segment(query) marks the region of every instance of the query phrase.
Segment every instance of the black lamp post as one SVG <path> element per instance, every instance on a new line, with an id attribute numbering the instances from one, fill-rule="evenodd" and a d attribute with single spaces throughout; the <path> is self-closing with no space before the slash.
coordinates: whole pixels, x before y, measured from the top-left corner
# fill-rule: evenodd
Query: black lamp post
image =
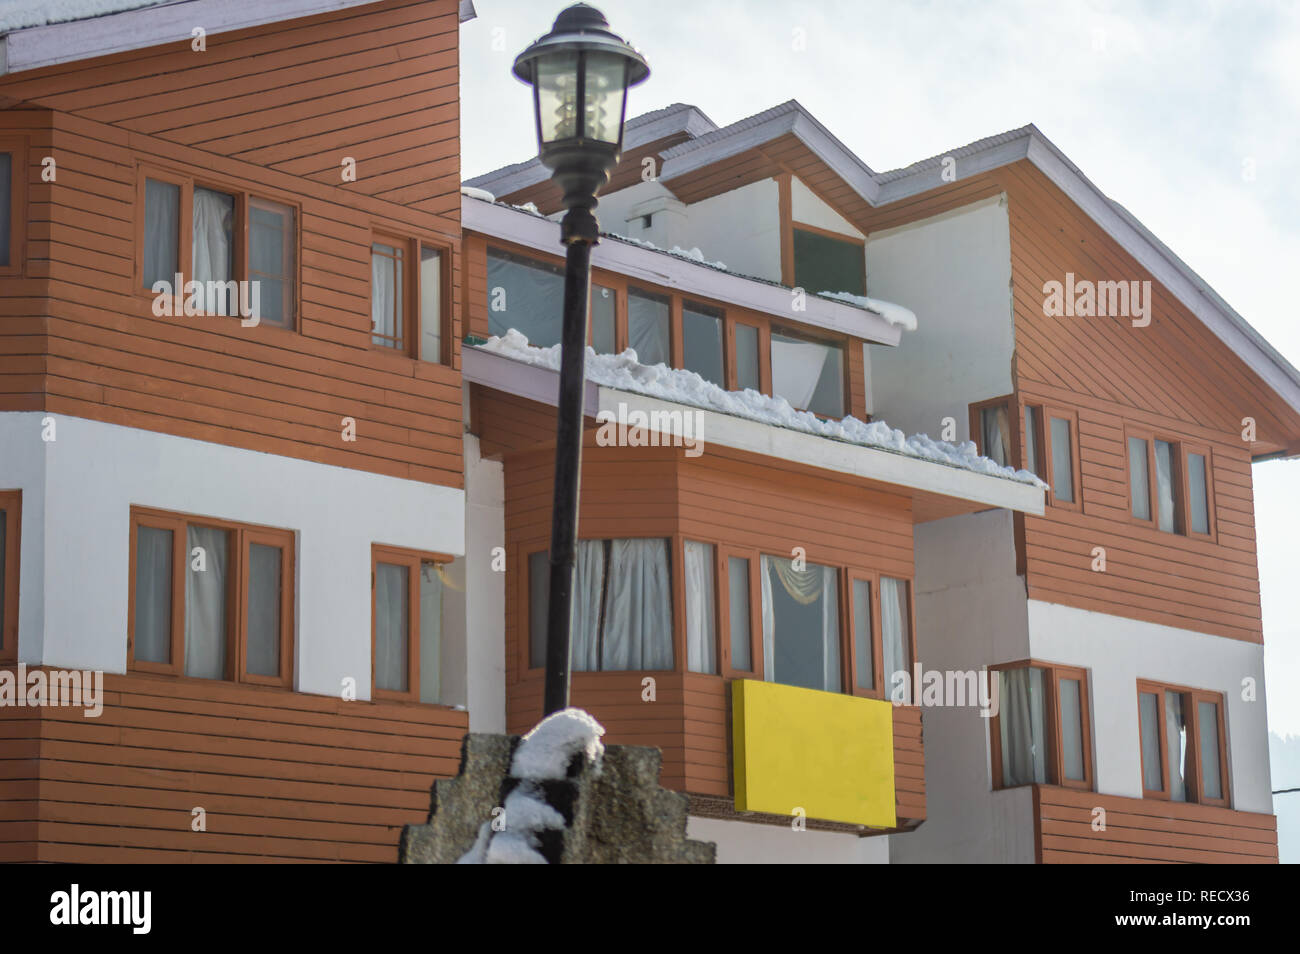
<path id="1" fill-rule="evenodd" d="M 550 31 L 515 58 L 513 74 L 533 87 L 540 159 L 563 190 L 566 213 L 561 223 L 561 242 L 567 246 L 559 389 L 547 629 L 544 715 L 568 707 L 570 674 L 570 621 L 576 550 L 591 247 L 599 241 L 596 192 L 607 183 L 621 152 L 627 88 L 643 81 L 650 72 L 644 59 L 632 46 L 610 31 L 606 17 L 588 4 L 578 3 L 561 12 Z"/>

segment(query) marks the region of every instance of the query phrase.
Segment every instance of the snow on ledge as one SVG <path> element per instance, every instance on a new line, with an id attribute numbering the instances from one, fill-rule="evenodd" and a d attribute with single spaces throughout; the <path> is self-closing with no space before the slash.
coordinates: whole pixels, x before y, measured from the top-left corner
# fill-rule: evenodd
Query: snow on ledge
<path id="1" fill-rule="evenodd" d="M 600 355 L 588 346 L 586 358 L 586 379 L 596 384 L 857 445 L 892 452 L 1047 489 L 1048 485 L 1030 472 L 1002 466 L 978 454 L 972 441 L 959 444 L 937 441 L 924 434 L 908 436 L 883 421 L 865 422 L 848 415 L 839 421 L 823 420 L 811 412 L 795 410 L 785 398 L 764 395 L 751 389 L 729 392 L 692 371 L 639 363 L 635 350 L 629 348 L 620 355 Z M 543 348 L 531 346 L 523 334 L 511 328 L 504 337 L 491 337 L 478 349 L 530 365 L 558 372 L 560 362 L 560 345 Z"/>
<path id="2" fill-rule="evenodd" d="M 889 323 L 903 328 L 914 332 L 917 328 L 917 318 L 914 312 L 898 304 L 845 292 L 836 292 L 822 291 L 817 293 L 817 297 L 833 299 L 839 301 L 878 313 Z"/>
<path id="3" fill-rule="evenodd" d="M 496 203 L 496 198 L 490 191 L 476 187 L 463 184 L 459 187 L 462 195 L 491 203 Z"/>

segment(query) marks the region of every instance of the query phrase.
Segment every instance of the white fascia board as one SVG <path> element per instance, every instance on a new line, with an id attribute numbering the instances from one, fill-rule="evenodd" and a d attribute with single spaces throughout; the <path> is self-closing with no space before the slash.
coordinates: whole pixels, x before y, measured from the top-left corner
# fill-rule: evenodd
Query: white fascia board
<path id="1" fill-rule="evenodd" d="M 559 374 L 553 370 L 528 364 L 473 347 L 467 347 L 462 350 L 462 377 L 466 382 L 479 384 L 512 395 L 551 406 L 557 406 Z M 593 417 L 599 409 L 598 386 L 590 381 L 584 381 L 584 415 Z"/>
<path id="2" fill-rule="evenodd" d="M 369 4 L 377 0 L 183 0 L 178 2 L 123 11 L 88 19 L 57 23 L 14 31 L 0 39 L 0 75 L 192 39 L 192 31 L 197 27 L 212 35 Z"/>
<path id="3" fill-rule="evenodd" d="M 658 178 L 662 181 L 666 181 L 742 153 L 750 149 L 767 143 L 794 130 L 798 113 L 792 110 L 777 113 L 766 120 L 743 129 L 728 133 L 724 129 L 715 137 L 708 136 L 672 147 L 663 153 L 664 161 Z"/>
<path id="4" fill-rule="evenodd" d="M 716 300 L 795 322 L 893 347 L 901 340 L 902 330 L 874 312 L 810 295 L 806 297 L 806 311 L 791 313 L 791 290 L 725 272 L 671 254 L 608 238 L 593 248 L 592 266 L 679 291 L 685 294 Z M 467 230 L 552 254 L 561 251 L 558 222 L 469 196 L 462 196 L 462 227 Z"/>
<path id="5" fill-rule="evenodd" d="M 618 419 L 634 411 L 660 413 L 658 417 L 648 416 L 648 420 L 670 425 L 682 415 L 701 415 L 689 433 L 676 436 L 701 441 L 704 454 L 710 445 L 719 445 L 843 474 L 935 494 L 967 500 L 978 504 L 1039 515 L 1044 513 L 1044 492 L 1036 486 L 880 449 L 830 439 L 790 429 L 602 386 L 599 390 L 599 410 L 608 412 Z"/>
<path id="6" fill-rule="evenodd" d="M 955 181 L 970 178 L 1025 158 L 1028 154 L 1031 138 L 1027 133 L 1024 137 L 995 145 L 989 148 L 955 158 L 954 169 Z M 913 196 L 948 184 L 942 179 L 943 165 L 938 164 L 889 181 L 880 187 L 877 200 L 872 204 L 883 205 Z"/>

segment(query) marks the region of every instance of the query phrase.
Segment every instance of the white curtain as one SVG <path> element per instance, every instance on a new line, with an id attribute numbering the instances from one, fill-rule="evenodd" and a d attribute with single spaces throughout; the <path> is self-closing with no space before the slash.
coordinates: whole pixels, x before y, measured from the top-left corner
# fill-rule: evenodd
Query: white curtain
<path id="1" fill-rule="evenodd" d="M 838 604 L 838 575 L 833 568 L 807 563 L 803 570 L 795 570 L 793 560 L 763 555 L 760 562 L 764 666 L 764 680 L 778 681 L 775 663 L 777 638 L 781 638 L 782 653 L 796 675 L 794 684 L 836 692 L 841 691 Z M 799 607 L 810 607 L 819 619 L 820 633 L 815 635 L 804 630 L 810 624 L 807 619 L 783 622 L 781 632 L 777 632 L 774 594 L 776 585 Z M 814 658 L 820 658 L 820 673 L 811 664 Z M 810 657 L 814 646 L 819 657 Z M 787 673 L 781 678 L 788 680 L 792 677 Z"/>
<path id="2" fill-rule="evenodd" d="M 761 601 L 764 681 L 774 681 L 775 659 L 775 616 L 771 583 L 771 568 L 775 559 L 763 554 L 760 560 L 760 591 Z"/>
<path id="3" fill-rule="evenodd" d="M 773 394 L 784 398 L 796 409 L 807 409 L 810 405 L 822 375 L 825 365 L 833 350 L 828 346 L 816 343 L 783 338 L 773 334 L 771 344 L 771 365 Z"/>
<path id="4" fill-rule="evenodd" d="M 1175 526 L 1174 518 L 1173 471 L 1173 460 L 1172 447 L 1168 442 L 1157 440 L 1155 444 L 1155 452 L 1158 506 L 1157 511 L 1158 528 L 1163 531 L 1174 532 Z"/>
<path id="5" fill-rule="evenodd" d="M 611 541 L 610 576 L 606 597 L 602 670 L 664 670 L 673 668 L 671 590 L 667 541 L 663 539 L 616 539 Z"/>
<path id="6" fill-rule="evenodd" d="M 1159 711 L 1159 696 L 1154 693 L 1142 692 L 1140 696 L 1140 733 L 1144 788 L 1151 791 L 1161 791 L 1163 786 L 1160 758 Z"/>
<path id="7" fill-rule="evenodd" d="M 1032 783 L 1043 783 L 1047 781 L 1046 762 L 1043 671 L 1033 666 L 1001 671 L 1000 733 L 1003 785 L 1007 787 Z"/>
<path id="8" fill-rule="evenodd" d="M 190 525 L 187 530 L 187 544 L 185 646 L 185 675 L 215 679 L 226 679 L 227 596 L 228 592 L 228 533 L 221 529 Z"/>
<path id="9" fill-rule="evenodd" d="M 1150 501 L 1148 473 L 1148 451 L 1146 439 L 1129 437 L 1128 442 L 1129 472 L 1131 512 L 1136 519 L 1150 520 Z"/>
<path id="10" fill-rule="evenodd" d="M 577 672 L 598 671 L 600 667 L 600 630 L 602 593 L 604 582 L 606 541 L 602 540 L 582 540 L 578 542 L 576 565 L 575 588 L 571 604 L 571 670 Z"/>
<path id="11" fill-rule="evenodd" d="M 227 284 L 233 278 L 232 259 L 234 201 L 233 196 L 197 187 L 193 191 L 193 278 L 202 288 L 203 309 L 206 313 L 232 315 L 237 312 L 238 296 L 230 296 Z"/>
<path id="12" fill-rule="evenodd" d="M 133 646 L 134 656 L 137 660 L 161 663 L 171 662 L 172 568 L 173 546 L 173 531 L 143 526 L 139 526 L 137 532 Z"/>
<path id="13" fill-rule="evenodd" d="M 881 596 L 882 660 L 882 678 L 887 697 L 891 697 L 895 684 L 895 672 L 908 672 L 911 666 L 910 655 L 910 618 L 905 581 L 882 576 L 880 580 Z M 918 687 L 912 687 L 913 696 Z M 904 699 L 908 703 L 914 700 Z"/>
<path id="14" fill-rule="evenodd" d="M 401 692 L 408 689 L 408 659 L 407 635 L 409 631 L 409 574 L 407 566 L 377 563 L 375 575 L 375 640 L 374 679 L 376 688 Z"/>
<path id="15" fill-rule="evenodd" d="M 710 544 L 686 540 L 684 547 L 684 572 L 686 592 L 685 604 L 688 669 L 693 672 L 712 674 L 717 673 L 715 627 L 714 547 Z"/>
<path id="16" fill-rule="evenodd" d="M 1183 709 L 1183 695 L 1175 692 L 1165 692 L 1166 746 L 1170 777 L 1169 796 L 1172 801 L 1186 801 L 1185 767 L 1186 763 L 1186 727 Z"/>
<path id="17" fill-rule="evenodd" d="M 143 284 L 146 289 L 150 289 L 155 281 L 165 281 L 169 286 L 175 283 L 178 266 L 180 188 L 173 184 L 147 179 L 146 183 L 143 263 L 144 267 Z M 181 289 L 173 289 L 173 293 L 179 295 Z"/>
<path id="18" fill-rule="evenodd" d="M 1011 464 L 1011 449 L 1009 416 L 1007 406 L 983 407 L 981 414 L 982 444 L 984 455 L 1002 466 Z"/>
<path id="19" fill-rule="evenodd" d="M 372 340 L 374 344 L 392 347 L 395 343 L 392 339 L 398 335 L 396 322 L 402 306 L 400 299 L 400 265 L 394 260 L 396 249 L 377 243 L 372 250 Z"/>

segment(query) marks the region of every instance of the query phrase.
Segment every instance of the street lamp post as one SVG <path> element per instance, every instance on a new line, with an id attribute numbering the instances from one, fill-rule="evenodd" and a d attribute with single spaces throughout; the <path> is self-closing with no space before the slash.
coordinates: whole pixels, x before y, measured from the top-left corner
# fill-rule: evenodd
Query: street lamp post
<path id="1" fill-rule="evenodd" d="M 570 674 L 570 618 L 575 564 L 583 422 L 583 406 L 591 247 L 599 242 L 599 225 L 594 213 L 599 188 L 606 184 L 621 152 L 627 88 L 647 78 L 650 69 L 639 52 L 611 31 L 603 14 L 587 4 L 578 3 L 560 12 L 550 31 L 517 56 L 513 68 L 514 75 L 532 86 L 540 159 L 563 190 L 566 213 L 561 222 L 561 241 L 566 247 L 566 262 L 557 421 L 546 650 L 544 715 L 568 707 Z"/>

